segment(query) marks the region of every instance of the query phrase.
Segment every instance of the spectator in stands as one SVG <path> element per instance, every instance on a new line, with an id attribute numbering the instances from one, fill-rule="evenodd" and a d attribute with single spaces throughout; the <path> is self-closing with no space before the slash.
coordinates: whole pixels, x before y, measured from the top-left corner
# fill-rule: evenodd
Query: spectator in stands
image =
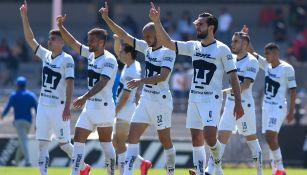
<path id="1" fill-rule="evenodd" d="M 290 23 L 298 32 L 303 31 L 305 26 L 306 26 L 307 20 L 307 1 L 305 0 L 293 0 L 295 1 L 290 1 L 290 13 L 289 11 L 290 19 Z"/>
<path id="2" fill-rule="evenodd" d="M 297 61 L 303 61 L 301 62 L 307 61 L 307 28 L 305 28 L 304 32 L 300 32 L 292 42 L 291 46 L 287 49 L 287 56 L 291 57 L 291 56 L 295 57 Z"/>
<path id="3" fill-rule="evenodd" d="M 187 40 L 191 40 L 192 39 L 191 37 L 194 33 L 195 30 L 194 25 L 191 20 L 191 17 L 189 12 L 188 11 L 184 11 L 181 18 L 178 22 L 178 28 L 177 28 L 179 33 L 181 34 L 182 40 L 187 41 Z M 181 39 L 173 38 L 172 36 L 170 37 L 176 40 L 180 40 Z"/>
<path id="4" fill-rule="evenodd" d="M 287 40 L 287 26 L 282 9 L 277 9 L 276 12 L 276 16 L 273 22 L 274 38 L 275 41 L 279 42 L 283 42 Z"/>
<path id="5" fill-rule="evenodd" d="M 122 20 L 122 25 L 125 30 L 130 33 L 134 36 L 135 36 L 139 33 L 137 32 L 138 30 L 138 23 L 129 15 L 125 15 L 125 17 L 123 21 Z M 112 45 L 113 47 L 113 44 Z"/>
<path id="6" fill-rule="evenodd" d="M 165 29 L 165 30 L 169 30 L 169 28 L 173 28 L 176 29 L 177 27 L 175 21 L 174 23 L 173 14 L 171 11 L 167 11 L 165 16 L 166 17 L 161 20 L 163 21 L 161 21 Z"/>
<path id="7" fill-rule="evenodd" d="M 228 11 L 225 7 L 221 9 L 221 13 L 219 17 L 218 18 L 218 23 L 219 23 L 218 27 L 217 38 L 221 41 L 227 45 L 231 44 L 230 43 L 231 35 L 230 27 L 231 29 L 232 18 L 231 14 Z"/>
<path id="8" fill-rule="evenodd" d="M 30 59 L 28 52 L 28 50 L 25 42 L 24 39 L 20 38 L 19 37 L 16 41 L 16 42 L 13 48 L 12 47 L 12 52 L 13 56 L 18 58 L 18 60 L 24 62 L 28 62 Z"/>
<path id="9" fill-rule="evenodd" d="M 14 119 L 13 124 L 16 130 L 19 139 L 20 145 L 15 155 L 15 165 L 19 165 L 18 164 L 21 160 L 21 151 L 24 156 L 25 162 L 25 166 L 31 166 L 28 150 L 28 141 L 27 134 L 29 133 L 31 126 L 32 121 L 32 117 L 31 110 L 34 109 L 36 110 L 37 104 L 36 97 L 33 92 L 30 91 L 26 89 L 26 78 L 24 77 L 18 77 L 16 81 L 16 91 L 12 92 L 7 103 L 1 116 L 2 120 L 8 113 L 11 107 L 15 108 L 14 109 Z"/>
<path id="10" fill-rule="evenodd" d="M 272 9 L 272 4 L 268 3 L 267 5 L 263 6 L 264 7 L 260 10 L 259 17 L 259 25 L 262 27 L 268 27 L 274 19 L 275 17 L 275 11 L 273 7 Z"/>

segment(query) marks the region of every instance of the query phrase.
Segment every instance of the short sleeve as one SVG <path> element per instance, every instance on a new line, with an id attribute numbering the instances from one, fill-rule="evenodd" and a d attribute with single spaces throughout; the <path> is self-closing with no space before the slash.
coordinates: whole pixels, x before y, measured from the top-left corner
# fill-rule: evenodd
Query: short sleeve
<path id="1" fill-rule="evenodd" d="M 288 66 L 290 67 L 287 67 L 286 76 L 287 80 L 286 80 L 287 82 L 287 86 L 289 89 L 294 88 L 297 86 L 295 76 L 295 72 L 293 67 L 292 66 Z"/>
<path id="2" fill-rule="evenodd" d="M 257 60 L 255 59 L 253 59 L 249 61 L 249 64 L 244 68 L 246 68 L 244 76 L 244 78 L 252 79 L 250 80 L 255 81 L 257 74 L 259 70 L 259 65 Z"/>
<path id="3" fill-rule="evenodd" d="M 233 71 L 236 71 L 236 68 L 235 61 L 230 50 L 227 46 L 222 46 L 221 49 L 221 53 L 220 51 L 221 55 L 220 54 L 221 58 L 221 59 L 224 69 L 225 72 L 229 73 Z"/>
<path id="4" fill-rule="evenodd" d="M 174 51 L 167 49 L 167 51 L 166 49 L 163 57 L 161 66 L 162 68 L 166 68 L 170 70 L 171 72 L 173 69 L 176 57 L 176 55 Z"/>
<path id="5" fill-rule="evenodd" d="M 34 54 L 40 58 L 40 59 L 44 61 L 45 60 L 49 57 L 48 56 L 52 54 L 50 51 L 40 45 L 39 45 L 35 51 Z"/>
<path id="6" fill-rule="evenodd" d="M 268 67 L 269 64 L 263 56 L 259 55 L 256 56 L 258 57 L 256 57 L 258 61 L 260 68 L 264 70 Z"/>
<path id="7" fill-rule="evenodd" d="M 117 62 L 115 58 L 114 59 L 110 58 L 106 58 L 105 63 L 104 61 L 101 73 L 101 76 L 104 76 L 109 78 L 110 80 L 111 78 L 116 71 L 117 69 Z"/>
<path id="8" fill-rule="evenodd" d="M 74 78 L 74 61 L 72 57 L 70 56 L 66 58 L 66 61 L 64 67 L 65 65 L 64 71 L 65 69 L 65 76 L 66 80 L 68 78 Z"/>
<path id="9" fill-rule="evenodd" d="M 134 49 L 145 54 L 146 54 L 146 52 L 148 48 L 148 44 L 143 40 L 141 40 L 134 38 Z"/>
<path id="10" fill-rule="evenodd" d="M 91 53 L 93 52 L 90 52 L 88 47 L 83 45 L 81 45 L 80 48 L 80 55 L 86 58 L 89 58 Z"/>
<path id="11" fill-rule="evenodd" d="M 193 54 L 194 49 L 195 45 L 195 42 L 193 41 L 183 42 L 185 41 L 177 41 L 175 42 L 176 46 L 176 53 L 180 55 L 192 56 Z"/>

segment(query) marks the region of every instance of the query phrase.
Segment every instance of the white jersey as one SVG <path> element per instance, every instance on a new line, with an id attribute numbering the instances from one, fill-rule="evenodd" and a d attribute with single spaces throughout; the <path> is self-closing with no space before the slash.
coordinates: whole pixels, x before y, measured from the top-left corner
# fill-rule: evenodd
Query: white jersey
<path id="1" fill-rule="evenodd" d="M 117 101 L 119 101 L 119 100 L 122 95 L 124 90 L 130 92 L 129 99 L 128 97 L 127 103 L 134 103 L 135 101 L 135 96 L 137 89 L 138 88 L 130 89 L 132 88 L 128 88 L 127 84 L 130 80 L 135 79 L 139 79 L 141 76 L 141 66 L 139 62 L 137 61 L 133 61 L 135 62 L 130 65 L 125 65 L 122 71 L 120 80 L 119 85 L 117 91 Z"/>
<path id="2" fill-rule="evenodd" d="M 42 84 L 40 96 L 39 100 L 39 104 L 49 105 L 52 106 L 56 106 L 60 104 L 64 104 L 66 99 L 66 84 L 65 80 L 69 78 L 74 78 L 74 61 L 72 57 L 68 54 L 62 51 L 58 56 L 52 58 L 52 52 L 39 45 L 35 51 L 35 55 L 39 57 L 43 61 L 42 78 Z"/>
<path id="3" fill-rule="evenodd" d="M 265 72 L 265 90 L 264 103 L 276 105 L 274 104 L 281 104 L 286 103 L 286 98 L 287 90 L 292 88 L 296 88 L 295 72 L 292 66 L 284 61 L 280 60 L 280 64 L 276 67 L 272 67 L 272 65 L 267 62 L 265 58 L 259 55 L 258 56 L 258 61 L 260 65 L 260 66 Z"/>
<path id="4" fill-rule="evenodd" d="M 105 49 L 104 54 L 97 57 L 95 57 L 94 53 L 89 51 L 89 48 L 83 45 L 82 45 L 80 49 L 80 55 L 88 59 L 88 88 L 89 90 L 94 87 L 95 84 L 99 81 L 100 77 L 100 76 L 104 76 L 110 79 L 108 81 L 106 86 L 99 92 L 95 95 L 91 97 L 87 100 L 85 108 L 89 109 L 99 109 L 103 107 L 104 106 L 110 105 L 114 105 L 114 102 L 112 96 L 112 89 L 114 82 L 114 81 L 118 66 L 117 63 L 115 56 L 106 50 Z"/>
<path id="5" fill-rule="evenodd" d="M 176 44 L 178 54 L 192 57 L 192 62 L 194 71 L 189 98 L 189 102 L 206 102 L 210 101 L 214 99 L 218 99 L 222 100 L 222 94 L 221 92 L 223 84 L 222 83 L 224 72 L 228 73 L 236 70 L 235 63 L 230 50 L 227 46 L 218 40 L 217 40 L 212 43 L 208 45 L 202 45 L 202 43 L 198 41 L 189 41 L 187 42 L 177 41 Z"/>
<path id="6" fill-rule="evenodd" d="M 135 50 L 139 51 L 145 54 L 145 60 L 146 64 L 145 69 L 145 76 L 148 77 L 154 76 L 158 74 L 160 74 L 161 68 L 166 68 L 172 71 L 173 69 L 174 64 L 176 56 L 175 52 L 171 50 L 164 47 L 158 48 L 154 50 L 153 50 L 151 46 L 150 48 L 144 40 L 139 40 L 135 38 L 134 40 L 134 44 Z M 160 96 L 167 95 L 171 96 L 170 88 L 169 87 L 169 79 L 171 74 L 169 74 L 165 81 L 160 82 L 155 84 L 144 84 L 141 97 L 142 96 L 149 100 L 160 99 Z"/>
<path id="7" fill-rule="evenodd" d="M 252 90 L 253 82 L 255 81 L 257 74 L 259 70 L 259 65 L 257 60 L 254 56 L 249 53 L 247 53 L 244 57 L 239 60 L 235 59 L 236 61 L 237 72 L 238 78 L 240 83 L 243 83 L 244 79 L 250 79 L 252 82 L 249 87 L 249 88 L 244 90 L 241 94 L 242 103 L 243 102 L 254 103 L 252 92 Z M 229 98 L 234 99 L 234 96 L 229 94 L 229 95 L 226 96 Z"/>

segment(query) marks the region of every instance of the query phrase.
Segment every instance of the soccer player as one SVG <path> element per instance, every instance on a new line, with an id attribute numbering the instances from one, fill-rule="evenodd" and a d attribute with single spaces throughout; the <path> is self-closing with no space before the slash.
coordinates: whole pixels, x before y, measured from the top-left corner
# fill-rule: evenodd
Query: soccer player
<path id="1" fill-rule="evenodd" d="M 295 107 L 296 89 L 295 71 L 292 66 L 288 63 L 280 59 L 279 53 L 279 46 L 274 43 L 269 43 L 265 45 L 264 50 L 265 58 L 254 51 L 252 45 L 249 45 L 249 52 L 253 54 L 258 60 L 261 69 L 265 70 L 265 87 L 262 110 L 262 131 L 265 135 L 266 140 L 269 146 L 270 152 L 269 150 L 270 155 L 272 170 L 272 175 L 286 175 L 284 168 L 282 158 L 281 150 L 278 141 L 278 134 L 282 124 L 285 118 L 289 124 L 293 120 L 294 116 L 293 116 Z M 289 92 L 290 96 L 289 102 L 290 101 L 289 109 L 287 112 L 287 92 Z M 248 29 L 246 26 L 241 30 L 248 33 Z"/>
<path id="2" fill-rule="evenodd" d="M 190 41 L 186 42 L 180 41 L 173 41 L 165 31 L 160 20 L 160 8 L 157 9 L 152 2 L 152 7 L 149 14 L 150 18 L 154 22 L 156 31 L 158 38 L 162 45 L 175 51 L 179 54 L 184 55 L 191 56 L 194 73 L 190 93 L 186 123 L 186 127 L 190 129 L 192 138 L 193 152 L 193 163 L 196 169 L 197 175 L 203 175 L 204 173 L 205 156 L 204 141 L 208 144 L 215 163 L 215 170 L 216 175 L 223 174 L 221 167 L 221 145 L 217 138 L 217 128 L 220 117 L 220 113 L 222 104 L 222 81 L 224 72 L 227 72 L 230 78 L 230 82 L 233 90 L 234 98 L 233 114 L 238 120 L 244 113 L 241 103 L 240 89 L 236 72 L 236 67 L 230 49 L 224 44 L 214 38 L 214 33 L 216 32 L 218 25 L 218 20 L 211 14 L 207 13 L 203 13 L 194 21 L 198 38 L 202 41 Z"/>
<path id="3" fill-rule="evenodd" d="M 116 117 L 115 130 L 113 133 L 113 144 L 117 152 L 118 156 L 118 163 L 119 171 L 120 175 L 123 175 L 124 171 L 126 151 L 126 141 L 128 136 L 131 118 L 135 110 L 136 106 L 136 100 L 135 95 L 136 97 L 137 88 L 132 89 L 128 88 L 127 84 L 130 80 L 135 79 L 140 79 L 141 75 L 141 66 L 139 62 L 135 60 L 137 55 L 137 53 L 133 47 L 127 44 L 121 45 L 121 39 L 115 34 L 113 35 L 114 41 L 114 50 L 119 60 L 125 64 L 121 76 L 117 92 L 117 96 Z M 143 159 L 139 154 L 137 157 L 141 162 L 141 167 L 140 165 L 142 175 L 146 175 L 148 170 L 152 165 L 150 161 Z"/>
<path id="4" fill-rule="evenodd" d="M 39 143 L 39 157 L 38 164 L 41 175 L 46 175 L 49 162 L 49 154 L 48 147 L 51 140 L 52 131 L 56 136 L 61 149 L 70 157 L 72 157 L 73 145 L 69 142 L 71 141 L 70 130 L 70 120 L 71 116 L 70 109 L 71 99 L 73 90 L 74 74 L 74 62 L 72 57 L 63 51 L 64 43 L 63 39 L 59 30 L 52 30 L 49 32 L 48 45 L 48 49 L 45 48 L 38 44 L 34 36 L 28 20 L 27 11 L 28 10 L 26 0 L 20 8 L 20 12 L 22 20 L 25 39 L 36 55 L 43 61 L 42 80 L 42 84 L 36 118 L 36 138 Z"/>
<path id="5" fill-rule="evenodd" d="M 136 50 L 142 52 L 145 56 L 146 68 L 146 74 L 144 78 L 138 79 L 134 79 L 128 82 L 127 86 L 129 89 L 133 89 L 143 84 L 144 84 L 140 101 L 131 119 L 130 129 L 127 142 L 128 142 L 126 157 L 126 163 L 124 171 L 124 175 L 131 175 L 133 170 L 133 164 L 139 153 L 139 139 L 149 125 L 152 124 L 156 127 L 159 137 L 159 139 L 164 149 L 166 164 L 166 175 L 173 175 L 175 168 L 175 150 L 170 137 L 171 117 L 173 106 L 172 98 L 168 83 L 174 64 L 176 56 L 174 52 L 162 46 L 158 39 L 157 41 L 156 32 L 153 23 L 146 24 L 143 29 L 143 34 L 145 41 L 133 37 L 112 21 L 108 15 L 108 6 L 106 2 L 104 8 L 103 6 L 100 10 L 102 17 L 112 31 L 120 37 L 123 41 L 131 46 Z"/>
<path id="6" fill-rule="evenodd" d="M 257 138 L 256 133 L 256 122 L 255 107 L 254 100 L 252 94 L 252 87 L 259 69 L 259 65 L 257 59 L 251 54 L 247 51 L 250 39 L 247 33 L 241 32 L 235 32 L 232 38 L 231 47 L 232 51 L 236 58 L 236 62 L 237 72 L 240 83 L 241 94 L 242 100 L 242 105 L 245 113 L 240 119 L 236 120 L 232 113 L 232 111 L 234 104 L 234 98 L 231 93 L 231 89 L 227 89 L 227 94 L 226 101 L 223 114 L 220 121 L 218 129 L 218 139 L 221 143 L 221 155 L 223 155 L 226 145 L 233 131 L 238 130 L 239 134 L 245 136 L 248 145 L 251 151 L 253 160 L 255 162 L 257 173 L 257 175 L 262 175 L 262 151 Z M 208 166 L 205 171 L 207 174 L 211 175 L 213 174 L 214 164 L 212 157 L 209 158 Z"/>
<path id="7" fill-rule="evenodd" d="M 96 28 L 91 29 L 88 33 L 88 47 L 83 45 L 70 34 L 63 25 L 66 18 L 66 16 L 59 16 L 57 19 L 57 24 L 64 40 L 69 46 L 79 54 L 87 59 L 88 63 L 88 91 L 83 95 L 74 100 L 73 105 L 74 107 L 79 109 L 83 108 L 83 109 L 76 124 L 74 139 L 73 162 L 71 175 L 77 175 L 80 168 L 80 164 L 82 164 L 84 160 L 84 154 L 85 142 L 92 131 L 97 130 L 102 148 L 105 155 L 105 164 L 107 169 L 108 175 L 114 175 L 115 161 L 115 152 L 111 141 L 112 129 L 115 113 L 115 105 L 112 96 L 112 88 L 117 70 L 117 62 L 115 56 L 106 50 L 105 49 L 105 44 L 107 37 L 107 33 L 104 29 Z"/>

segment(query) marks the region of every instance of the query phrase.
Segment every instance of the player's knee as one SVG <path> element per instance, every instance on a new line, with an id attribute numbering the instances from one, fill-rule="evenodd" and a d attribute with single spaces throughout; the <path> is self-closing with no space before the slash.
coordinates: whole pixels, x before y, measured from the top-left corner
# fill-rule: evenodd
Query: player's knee
<path id="1" fill-rule="evenodd" d="M 129 132 L 129 133 L 128 137 L 127 142 L 131 144 L 135 144 L 139 142 L 139 138 L 133 133 Z"/>
<path id="2" fill-rule="evenodd" d="M 165 135 L 161 136 L 160 134 L 159 139 L 164 149 L 167 149 L 172 148 L 172 142 L 170 136 Z"/>

